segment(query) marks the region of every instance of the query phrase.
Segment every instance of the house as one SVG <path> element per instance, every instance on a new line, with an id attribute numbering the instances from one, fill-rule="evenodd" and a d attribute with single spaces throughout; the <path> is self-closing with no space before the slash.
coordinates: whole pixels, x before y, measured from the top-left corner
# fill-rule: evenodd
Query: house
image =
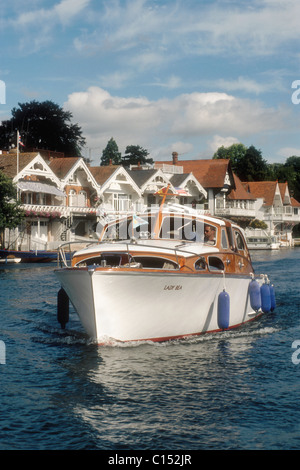
<path id="1" fill-rule="evenodd" d="M 168 174 L 157 167 L 153 169 L 138 169 L 126 170 L 139 187 L 143 196 L 143 204 L 145 208 L 159 205 L 161 200 L 158 192 L 169 185 L 169 193 L 171 195 L 166 197 L 169 202 L 192 204 L 192 200 L 203 200 L 206 196 L 206 192 L 198 181 L 194 177 L 192 174 Z"/>
<path id="2" fill-rule="evenodd" d="M 61 211 L 65 204 L 65 195 L 59 179 L 52 171 L 49 166 L 38 152 L 23 153 L 18 155 L 16 149 L 8 152 L 0 154 L 0 170 L 4 172 L 16 185 L 19 196 L 26 214 L 26 217 L 20 228 L 11 233 L 6 229 L 5 238 L 7 241 L 8 245 L 14 244 L 14 248 L 27 249 L 43 249 L 48 246 L 48 242 L 56 238 L 56 233 L 60 224 Z"/>
<path id="3" fill-rule="evenodd" d="M 109 164 L 111 165 L 105 166 L 89 167 L 89 170 L 95 179 L 100 188 L 99 195 L 99 207 L 107 214 L 116 213 L 121 214 L 130 211 L 138 210 L 142 194 L 140 189 L 127 171 L 122 166 Z"/>
<path id="4" fill-rule="evenodd" d="M 255 206 L 256 218 L 265 222 L 268 226 L 267 230 L 270 235 L 277 235 L 281 241 L 282 244 L 291 245 L 292 243 L 292 231 L 295 225 L 300 224 L 300 203 L 290 196 L 289 190 L 287 182 L 283 183 L 278 183 L 278 181 L 262 181 L 258 182 L 247 182 L 243 183 L 246 191 L 256 198 Z"/>
<path id="5" fill-rule="evenodd" d="M 154 167 L 159 167 L 170 176 L 170 174 L 179 175 L 180 173 L 191 174 L 205 190 L 207 194 L 206 208 L 210 214 L 220 216 L 240 216 L 254 218 L 255 214 L 254 209 L 254 198 L 244 188 L 237 176 L 233 173 L 229 159 L 181 160 L 179 163 L 178 152 L 172 152 L 172 162 L 157 162 Z"/>
<path id="6" fill-rule="evenodd" d="M 87 237 L 91 236 L 97 219 L 97 204 L 100 194 L 100 188 L 87 166 L 82 158 L 54 158 L 52 153 L 49 160 L 42 156 L 40 152 L 18 153 L 14 149 L 9 152 L 0 154 L 0 168 L 7 176 L 11 177 L 17 188 L 26 217 L 21 226 L 17 230 L 5 233 L 6 247 L 13 244 L 15 248 L 26 250 L 31 249 L 54 249 L 64 241 L 69 241 L 74 238 Z"/>
<path id="7" fill-rule="evenodd" d="M 65 241 L 69 241 L 73 238 L 88 237 L 94 232 L 94 227 L 96 220 L 97 205 L 100 195 L 100 189 L 97 182 L 91 173 L 83 158 L 77 157 L 72 157 L 64 158 L 60 157 L 58 158 L 50 158 L 49 165 L 50 168 L 60 181 L 60 185 L 65 193 L 66 197 L 65 203 L 61 211 L 63 219 L 61 225 L 61 233 L 56 232 L 56 238 Z"/>

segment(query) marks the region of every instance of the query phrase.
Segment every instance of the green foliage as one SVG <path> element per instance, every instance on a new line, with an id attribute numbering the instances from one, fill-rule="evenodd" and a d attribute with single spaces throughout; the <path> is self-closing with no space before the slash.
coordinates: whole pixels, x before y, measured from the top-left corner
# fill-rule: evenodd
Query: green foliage
<path id="1" fill-rule="evenodd" d="M 240 164 L 243 160 L 244 159 L 247 152 L 247 147 L 240 143 L 236 143 L 238 144 L 233 144 L 230 146 L 226 148 L 223 146 L 218 149 L 215 153 L 213 157 L 213 159 L 230 159 L 232 168 L 234 172 L 234 173 L 238 174 L 238 169 Z"/>
<path id="2" fill-rule="evenodd" d="M 119 151 L 116 141 L 112 137 L 108 142 L 106 147 L 104 150 L 103 149 L 100 166 L 105 166 L 110 164 L 110 162 L 114 165 L 120 165 L 121 163 L 121 154 Z"/>
<path id="3" fill-rule="evenodd" d="M 126 166 L 133 165 L 149 163 L 152 164 L 154 159 L 148 158 L 149 152 L 145 149 L 138 145 L 132 145 L 126 146 L 125 154 L 122 158 L 117 145 L 114 139 L 112 137 L 108 142 L 106 148 L 103 150 L 100 165 L 102 166 L 111 164 L 110 162 L 114 165 L 122 165 Z"/>
<path id="4" fill-rule="evenodd" d="M 285 164 L 269 164 L 262 156 L 261 151 L 252 146 L 248 148 L 239 143 L 226 148 L 223 146 L 216 151 L 213 157 L 214 159 L 221 158 L 230 159 L 232 168 L 235 174 L 243 181 L 276 181 L 283 182 L 287 181 L 290 189 L 294 192 L 296 199 L 300 197 L 300 157 L 294 156 L 288 158 Z"/>
<path id="5" fill-rule="evenodd" d="M 267 224 L 263 221 L 257 219 L 253 219 L 248 226 L 251 228 L 256 229 L 262 229 L 264 230 L 268 228 Z"/>
<path id="6" fill-rule="evenodd" d="M 151 158 L 147 158 L 149 154 L 149 152 L 145 149 L 138 145 L 130 145 L 126 147 L 124 158 L 123 156 L 122 161 L 122 165 L 127 166 L 131 164 L 134 165 L 149 163 L 153 163 L 153 159 Z"/>
<path id="7" fill-rule="evenodd" d="M 27 103 L 18 103 L 19 108 L 13 108 L 11 112 L 12 116 L 11 120 L 3 121 L 0 127 L 0 148 L 4 149 L 8 149 L 12 144 L 16 144 L 16 131 L 19 130 L 22 137 L 23 142 L 28 149 L 34 148 L 43 149 L 48 149 L 54 151 L 62 152 L 67 156 L 81 156 L 80 148 L 85 145 L 85 139 L 79 126 L 71 123 L 72 113 L 68 111 L 64 111 L 61 107 L 51 101 L 38 102 L 34 100 Z"/>
<path id="8" fill-rule="evenodd" d="M 238 168 L 238 172 L 237 174 L 241 181 L 265 181 L 269 179 L 270 174 L 268 165 L 266 159 L 265 161 L 262 157 L 261 151 L 256 149 L 254 146 L 250 146 L 247 151 Z"/>
<path id="9" fill-rule="evenodd" d="M 291 189 L 292 193 L 296 200 L 300 201 L 300 157 L 298 156 L 290 156 L 286 161 L 284 168 L 287 172 L 286 175 L 288 175 L 285 179 L 285 181 L 288 181 L 290 189 Z"/>
<path id="10" fill-rule="evenodd" d="M 11 180 L 4 173 L 0 171 L 0 231 L 2 231 L 6 228 L 14 228 L 18 226 L 24 217 L 24 211 L 20 207 L 19 201 L 16 202 L 17 195 L 17 191 Z"/>

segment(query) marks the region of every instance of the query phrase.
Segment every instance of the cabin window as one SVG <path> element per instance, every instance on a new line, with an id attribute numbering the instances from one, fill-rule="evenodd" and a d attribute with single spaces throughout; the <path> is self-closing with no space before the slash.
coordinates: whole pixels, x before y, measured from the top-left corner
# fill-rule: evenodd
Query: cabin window
<path id="1" fill-rule="evenodd" d="M 105 253 L 98 256 L 91 257 L 86 259 L 82 260 L 75 265 L 78 267 L 83 267 L 96 265 L 99 266 L 115 267 L 120 266 L 129 262 L 130 262 L 132 258 L 127 256 L 129 255 L 128 254 L 118 253 Z"/>
<path id="2" fill-rule="evenodd" d="M 207 264 L 205 259 L 206 258 L 202 257 L 198 259 L 195 264 L 195 269 L 198 270 L 205 270 L 207 268 Z"/>
<path id="3" fill-rule="evenodd" d="M 237 249 L 240 250 L 245 250 L 245 246 L 243 238 L 240 232 L 236 231 L 235 230 L 235 234 Z"/>
<path id="4" fill-rule="evenodd" d="M 215 245 L 216 241 L 216 227 L 207 223 L 205 223 L 204 226 L 204 243 L 212 245 Z"/>
<path id="5" fill-rule="evenodd" d="M 179 269 L 179 267 L 177 263 L 165 258 L 156 257 L 148 256 L 150 257 L 144 256 L 134 256 L 134 261 L 141 264 L 141 267 L 151 269 Z"/>
<path id="6" fill-rule="evenodd" d="M 222 248 L 227 249 L 228 249 L 228 242 L 226 233 L 225 229 L 222 229 L 221 236 L 221 242 Z"/>
<path id="7" fill-rule="evenodd" d="M 218 257 L 214 256 L 209 256 L 208 259 L 208 266 L 210 271 L 223 271 L 224 269 L 224 264 L 222 260 Z"/>

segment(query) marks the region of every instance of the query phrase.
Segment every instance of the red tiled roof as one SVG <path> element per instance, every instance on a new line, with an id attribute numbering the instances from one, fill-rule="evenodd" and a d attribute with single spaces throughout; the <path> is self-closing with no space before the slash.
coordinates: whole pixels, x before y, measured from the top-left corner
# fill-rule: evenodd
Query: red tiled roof
<path id="1" fill-rule="evenodd" d="M 101 185 L 105 183 L 107 180 L 119 167 L 118 165 L 109 165 L 105 166 L 89 167 L 89 169 L 94 177 L 97 183 Z"/>
<path id="2" fill-rule="evenodd" d="M 300 202 L 298 202 L 295 198 L 291 197 L 291 205 L 294 207 L 300 207 Z"/>
<path id="3" fill-rule="evenodd" d="M 13 151 L 12 153 L 0 154 L 0 170 L 7 176 L 11 178 L 15 177 L 17 173 L 17 153 Z M 19 172 L 25 168 L 39 153 L 32 152 L 34 153 L 19 153 Z"/>
<path id="4" fill-rule="evenodd" d="M 264 199 L 264 204 L 267 206 L 271 206 L 273 203 L 276 189 L 277 185 L 277 181 L 261 181 L 259 182 L 247 182 L 243 183 L 243 184 L 248 192 L 249 191 L 256 198 L 260 198 Z"/>
<path id="5" fill-rule="evenodd" d="M 232 177 L 232 173 L 230 161 L 229 159 L 206 159 L 202 160 L 179 160 L 177 166 L 183 166 L 183 173 L 192 173 L 201 184 L 205 188 L 222 188 L 224 185 L 225 176 L 227 171 L 229 172 L 229 176 Z M 172 162 L 168 161 L 160 162 L 155 162 L 161 164 L 167 164 L 172 165 Z"/>
<path id="6" fill-rule="evenodd" d="M 80 158 L 81 157 L 67 157 L 63 158 L 56 158 L 52 159 L 49 163 L 49 165 L 51 169 L 55 174 L 58 178 L 63 179 L 67 174 Z"/>
<path id="7" fill-rule="evenodd" d="M 235 183 L 235 189 L 232 190 L 228 196 L 229 201 L 230 200 L 254 200 L 256 199 L 255 195 L 254 195 L 247 191 L 243 184 L 237 176 L 238 175 L 233 174 L 234 179 Z"/>

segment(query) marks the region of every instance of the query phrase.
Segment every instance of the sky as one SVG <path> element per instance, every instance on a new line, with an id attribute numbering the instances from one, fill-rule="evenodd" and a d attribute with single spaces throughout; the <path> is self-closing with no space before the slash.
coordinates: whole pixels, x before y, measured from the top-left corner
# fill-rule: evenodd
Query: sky
<path id="1" fill-rule="evenodd" d="M 173 151 L 179 152 L 179 160 L 211 158 L 218 148 L 240 142 L 247 146 L 254 145 L 269 163 L 284 163 L 289 156 L 300 155 L 300 32 L 299 24 L 300 0 L 27 0 L 26 4 L 20 0 L 0 1 L 0 120 L 10 119 L 12 109 L 22 102 L 51 100 L 72 113 L 72 121 L 81 127 L 87 145 L 81 152 L 98 166 L 103 150 L 112 136 L 123 155 L 128 145 L 139 145 L 147 150 L 153 159 L 159 161 L 171 160 Z"/>

